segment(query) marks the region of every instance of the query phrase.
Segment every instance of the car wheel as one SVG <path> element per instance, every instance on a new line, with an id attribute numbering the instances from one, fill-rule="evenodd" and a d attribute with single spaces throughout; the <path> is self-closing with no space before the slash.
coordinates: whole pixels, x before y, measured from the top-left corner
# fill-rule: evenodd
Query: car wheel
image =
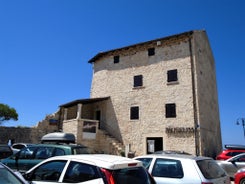
<path id="1" fill-rule="evenodd" d="M 244 178 L 240 180 L 239 184 L 245 184 L 245 178 Z"/>

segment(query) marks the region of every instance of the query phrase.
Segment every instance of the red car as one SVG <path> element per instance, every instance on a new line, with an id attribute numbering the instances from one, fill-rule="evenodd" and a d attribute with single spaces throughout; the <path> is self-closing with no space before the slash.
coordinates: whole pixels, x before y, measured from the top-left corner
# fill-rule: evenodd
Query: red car
<path id="1" fill-rule="evenodd" d="M 234 183 L 237 184 L 245 184 L 245 168 L 241 168 L 243 169 L 240 169 L 235 173 L 234 178 L 235 176 Z"/>
<path id="2" fill-rule="evenodd" d="M 226 160 L 241 153 L 245 153 L 245 146 L 243 145 L 225 145 L 225 147 L 226 149 L 221 152 L 216 158 L 216 160 Z"/>

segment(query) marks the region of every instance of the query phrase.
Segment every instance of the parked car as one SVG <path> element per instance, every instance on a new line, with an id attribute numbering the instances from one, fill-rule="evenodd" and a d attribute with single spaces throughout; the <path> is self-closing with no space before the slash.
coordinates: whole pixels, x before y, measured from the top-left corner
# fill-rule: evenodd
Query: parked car
<path id="1" fill-rule="evenodd" d="M 31 145 L 27 147 L 20 150 L 20 151 L 13 155 L 9 157 L 2 160 L 0 161 L 12 169 L 20 171 L 22 173 L 26 171 L 43 160 L 54 156 L 63 155 L 84 154 L 91 153 L 90 149 L 82 145 L 70 144 L 34 144 L 36 145 Z"/>
<path id="2" fill-rule="evenodd" d="M 57 183 L 70 183 L 103 184 L 155 184 L 154 180 L 148 172 L 142 165 L 140 161 L 135 160 L 124 157 L 112 155 L 100 154 L 86 154 L 82 155 L 70 155 L 53 157 L 46 160 L 42 162 L 35 166 L 24 174 L 25 180 L 31 181 L 35 184 L 43 184 L 48 182 Z"/>
<path id="3" fill-rule="evenodd" d="M 20 173 L 16 173 L 14 172 L 9 168 L 0 162 L 0 183 L 3 184 L 29 184 L 29 182 L 28 182 L 24 179 Z"/>
<path id="4" fill-rule="evenodd" d="M 153 153 L 156 154 L 183 154 L 190 155 L 192 154 L 182 151 L 168 150 L 163 150 L 161 151 L 157 151 Z"/>
<path id="5" fill-rule="evenodd" d="M 6 144 L 0 144 L 0 159 L 3 159 L 8 157 L 13 154 L 13 152 L 11 148 L 11 147 Z"/>
<path id="6" fill-rule="evenodd" d="M 244 167 L 245 167 L 245 153 L 242 153 L 226 160 L 217 160 L 217 162 L 227 173 L 233 180 L 234 178 L 234 174 L 240 169 Z"/>
<path id="7" fill-rule="evenodd" d="M 184 154 L 175 154 L 177 153 L 171 154 L 153 154 L 142 156 L 135 157 L 134 159 L 141 161 L 145 167 L 149 170 L 149 172 L 154 178 L 157 184 L 171 184 L 182 183 L 201 184 L 199 183 L 206 184 L 230 184 L 230 178 L 226 173 L 216 162 L 216 161 L 211 158 L 207 157 L 202 157 Z"/>
<path id="8" fill-rule="evenodd" d="M 216 160 L 226 160 L 237 155 L 241 153 L 245 153 L 245 146 L 243 145 L 225 145 L 225 149 L 216 157 Z"/>
<path id="9" fill-rule="evenodd" d="M 240 169 L 235 173 L 234 178 L 234 183 L 237 184 L 245 184 L 245 168 L 242 168 Z"/>
<path id="10" fill-rule="evenodd" d="M 13 143 L 15 144 L 11 145 L 11 147 L 13 151 L 14 154 L 21 150 L 23 148 L 25 148 L 34 144 L 29 143 Z"/>

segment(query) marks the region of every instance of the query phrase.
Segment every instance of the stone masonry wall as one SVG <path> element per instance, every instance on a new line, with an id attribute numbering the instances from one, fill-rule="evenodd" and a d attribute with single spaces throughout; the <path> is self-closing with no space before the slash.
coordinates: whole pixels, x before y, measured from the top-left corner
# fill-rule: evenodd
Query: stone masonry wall
<path id="1" fill-rule="evenodd" d="M 120 61 L 117 65 L 113 63 L 113 55 L 101 59 L 94 64 L 94 72 L 92 84 L 91 97 L 93 98 L 97 97 L 110 96 L 113 105 L 107 115 L 107 122 L 111 128 L 114 135 L 122 135 L 124 145 L 130 144 L 133 151 L 136 151 L 136 154 L 142 154 L 146 153 L 146 137 L 163 137 L 163 149 L 184 150 L 191 153 L 195 153 L 194 135 L 186 137 L 177 136 L 173 137 L 166 134 L 164 130 L 168 127 L 194 127 L 193 116 L 193 103 L 191 79 L 191 68 L 189 46 L 188 42 L 184 40 L 180 42 L 174 42 L 170 45 L 157 45 L 155 42 L 155 55 L 150 57 L 147 54 L 148 46 L 130 51 L 121 53 L 117 53 L 120 57 Z M 176 103 L 177 118 L 165 118 L 165 103 Z M 178 69 L 178 83 L 170 84 L 167 83 L 167 70 Z M 140 110 L 140 120 L 130 120 L 130 106 L 139 106 Z M 143 75 L 143 88 L 133 89 L 133 77 L 136 75 Z"/>
<path id="2" fill-rule="evenodd" d="M 182 150 L 196 155 L 195 120 L 194 113 L 200 114 L 204 117 L 210 116 L 210 110 L 199 112 L 195 112 L 204 108 L 198 108 L 194 110 L 194 99 L 193 82 L 201 82 L 196 78 L 199 73 L 193 76 L 192 72 L 198 68 L 192 68 L 192 58 L 199 49 L 190 51 L 190 46 L 189 37 L 179 37 L 170 39 L 135 45 L 126 49 L 120 49 L 110 52 L 94 61 L 94 69 L 91 92 L 91 98 L 110 96 L 111 104 L 108 108 L 106 114 L 107 119 L 105 127 L 110 127 L 110 132 L 114 136 L 121 135 L 124 145 L 130 144 L 132 150 L 139 154 L 145 154 L 147 146 L 146 139 L 149 137 L 163 137 L 163 149 Z M 202 87 L 199 89 L 200 85 L 195 85 L 197 91 L 201 90 L 206 95 L 200 97 L 206 98 L 198 101 L 197 106 L 209 108 L 204 102 L 214 98 L 214 106 L 217 107 L 216 96 L 213 96 L 213 91 Z M 176 103 L 176 118 L 165 118 L 165 104 Z M 178 73 L 178 81 L 174 83 L 167 83 L 167 71 L 177 69 Z M 139 106 L 139 120 L 130 120 L 130 106 Z M 133 78 L 137 75 L 143 75 L 143 86 L 139 88 L 133 88 Z M 203 62 L 199 69 L 207 73 L 211 72 L 214 77 L 214 68 L 206 67 L 209 63 Z M 185 130 L 192 129 L 193 131 L 181 133 L 176 132 L 171 134 L 166 132 L 166 129 L 183 129 Z M 207 84 L 211 83 L 210 88 L 215 88 L 216 84 L 210 77 L 205 78 Z M 155 55 L 149 57 L 147 50 L 153 47 L 155 48 Z M 207 43 L 204 36 L 204 40 L 199 38 L 198 43 L 201 45 Z M 114 56 L 119 56 L 119 63 L 114 63 Z M 203 33 L 202 32 L 194 32 L 193 37 Z M 207 50 L 206 57 L 209 57 L 210 50 Z M 215 145 L 212 145 L 210 149 L 215 149 Z M 211 137 L 212 134 L 204 134 Z M 200 62 L 197 57 L 196 63 Z M 217 131 L 217 136 L 221 133 Z M 214 123 L 220 123 L 211 121 Z"/>

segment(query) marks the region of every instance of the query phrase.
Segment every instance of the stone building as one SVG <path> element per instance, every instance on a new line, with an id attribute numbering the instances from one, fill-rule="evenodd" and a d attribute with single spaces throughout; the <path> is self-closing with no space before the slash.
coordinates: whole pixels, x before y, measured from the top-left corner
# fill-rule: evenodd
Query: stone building
<path id="1" fill-rule="evenodd" d="M 93 77 L 92 81 L 90 99 L 82 99 L 73 101 L 60 106 L 60 128 L 65 132 L 73 132 L 77 137 L 77 141 L 95 147 L 99 150 L 112 153 L 115 147 L 122 149 L 126 148 L 126 154 L 130 151 L 138 155 L 150 153 L 161 150 L 173 150 L 184 151 L 192 154 L 209 156 L 214 157 L 220 152 L 222 148 L 218 101 L 216 83 L 215 64 L 211 49 L 206 32 L 202 30 L 198 31 L 192 31 L 153 40 L 121 48 L 99 53 L 89 60 L 93 67 Z M 88 131 L 90 127 L 94 127 L 93 131 Z M 89 132 L 92 134 L 84 134 Z"/>

